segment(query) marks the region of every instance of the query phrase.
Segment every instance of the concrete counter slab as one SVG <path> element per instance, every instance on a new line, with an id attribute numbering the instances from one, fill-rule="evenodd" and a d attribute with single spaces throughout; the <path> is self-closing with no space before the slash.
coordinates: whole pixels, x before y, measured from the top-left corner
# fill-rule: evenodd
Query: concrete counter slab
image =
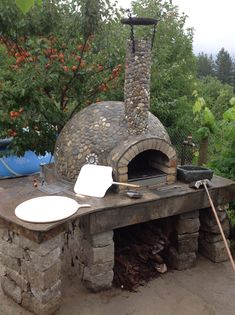
<path id="1" fill-rule="evenodd" d="M 81 204 L 86 203 L 92 204 L 90 208 L 81 208 L 72 216 L 64 220 L 51 223 L 39 224 L 25 222 L 17 218 L 14 213 L 15 207 L 22 202 L 35 197 L 45 196 L 46 194 L 33 186 L 33 177 L 29 176 L 16 179 L 8 179 L 0 181 L 0 218 L 12 225 L 17 225 L 18 227 L 37 232 L 46 232 L 59 227 L 62 228 L 64 223 L 69 220 L 73 220 L 80 216 L 91 215 L 91 221 L 99 221 L 105 216 L 109 216 L 117 227 L 124 225 L 119 222 L 125 219 L 126 225 L 128 216 L 137 217 L 141 218 L 135 220 L 137 224 L 140 219 L 144 221 L 176 214 L 180 212 L 188 211 L 205 208 L 209 206 L 206 194 L 204 189 L 196 190 L 188 187 L 188 184 L 179 181 L 174 184 L 156 189 L 150 189 L 142 188 L 143 197 L 140 199 L 131 199 L 125 195 L 120 193 L 108 192 L 104 198 L 86 197 L 78 197 L 71 191 L 58 194 L 56 195 L 71 197 Z M 212 180 L 212 187 L 209 189 L 215 204 L 227 203 L 235 199 L 235 182 L 215 175 Z M 100 232 L 101 227 L 94 228 L 94 222 L 92 224 L 94 232 Z"/>

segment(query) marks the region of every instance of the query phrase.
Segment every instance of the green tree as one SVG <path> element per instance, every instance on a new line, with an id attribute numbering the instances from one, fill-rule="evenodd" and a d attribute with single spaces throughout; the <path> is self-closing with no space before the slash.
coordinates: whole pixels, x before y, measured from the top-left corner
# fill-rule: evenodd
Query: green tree
<path id="1" fill-rule="evenodd" d="M 234 94 L 235 92 L 235 59 L 233 59 L 232 68 L 232 83 Z"/>
<path id="2" fill-rule="evenodd" d="M 67 121 L 77 111 L 93 102 L 108 98 L 108 94 L 118 86 L 119 76 L 122 68 L 115 53 L 111 54 L 110 50 L 100 44 L 102 35 L 97 36 L 93 34 L 84 40 L 83 35 L 84 28 L 81 20 L 82 12 L 74 9 L 75 0 L 68 5 L 55 1 L 44 2 L 44 6 L 38 10 L 34 7 L 24 16 L 16 7 L 14 1 L 10 1 L 7 6 L 12 6 L 11 12 L 17 12 L 17 23 L 5 24 L 6 28 L 2 30 L 0 48 L 1 61 L 0 66 L 0 137 L 13 137 L 9 151 L 21 155 L 26 150 L 30 149 L 42 154 L 46 151 L 53 151 L 55 139 L 58 133 Z M 106 16 L 105 25 L 111 23 L 116 17 L 117 12 L 110 7 L 102 14 Z M 52 27 L 46 28 L 56 20 L 61 24 L 59 29 Z M 42 24 L 41 29 L 34 26 Z M 76 22 L 77 27 L 71 32 Z M 15 28 L 18 24 L 21 27 Z M 41 19 L 45 19 L 44 24 Z"/>
<path id="3" fill-rule="evenodd" d="M 218 123 L 219 129 L 218 127 L 214 136 L 213 147 L 211 151 L 211 160 L 209 166 L 213 168 L 219 175 L 225 176 L 234 180 L 235 180 L 235 97 L 232 97 L 229 103 L 230 107 L 224 112 L 223 117 Z"/>
<path id="4" fill-rule="evenodd" d="M 214 116 L 210 109 L 206 106 L 205 100 L 201 97 L 198 96 L 198 92 L 194 90 L 194 94 L 196 98 L 195 105 L 194 103 L 193 109 L 194 119 L 198 127 L 197 133 L 200 141 L 199 148 L 199 150 L 198 165 L 202 165 L 207 163 L 207 156 L 209 144 L 209 139 L 210 135 L 214 133 L 216 129 L 216 121 Z"/>
<path id="5" fill-rule="evenodd" d="M 210 76 L 208 75 L 213 76 L 214 74 L 214 61 L 212 55 L 208 56 L 208 55 L 202 52 L 201 54 L 200 52 L 196 59 L 197 63 L 197 74 L 199 78 L 201 77 Z"/>
<path id="6" fill-rule="evenodd" d="M 24 14 L 28 12 L 35 4 L 41 6 L 42 6 L 43 0 L 15 0 L 15 2 L 18 7 Z"/>
<path id="7" fill-rule="evenodd" d="M 195 88 L 200 96 L 203 97 L 207 105 L 213 113 L 218 120 L 222 119 L 223 114 L 229 107 L 229 101 L 234 95 L 232 86 L 227 84 L 223 84 L 221 81 L 214 77 L 209 76 L 205 77 L 204 77 L 199 80 L 197 80 L 195 84 Z"/>
<path id="8" fill-rule="evenodd" d="M 98 25 L 101 19 L 101 1 L 97 0 L 86 0 L 81 2 L 81 8 L 83 20 L 82 23 L 82 30 L 84 39 L 87 40 L 89 36 L 95 34 L 98 28 Z"/>
<path id="9" fill-rule="evenodd" d="M 230 54 L 223 48 L 221 48 L 221 49 L 217 55 L 215 62 L 215 72 L 217 77 L 221 82 L 231 84 L 232 82 L 232 60 Z"/>

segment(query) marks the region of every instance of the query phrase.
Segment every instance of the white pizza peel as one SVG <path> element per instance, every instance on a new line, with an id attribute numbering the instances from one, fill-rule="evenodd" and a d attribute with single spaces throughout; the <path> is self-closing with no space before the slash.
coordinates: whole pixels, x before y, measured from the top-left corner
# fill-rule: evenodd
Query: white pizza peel
<path id="1" fill-rule="evenodd" d="M 15 208 L 15 215 L 20 219 L 27 222 L 36 223 L 48 223 L 62 220 L 67 218 L 75 214 L 80 207 L 91 207 L 87 204 L 80 204 L 75 200 L 71 198 L 60 196 L 44 196 L 30 199 L 22 203 Z"/>
<path id="2" fill-rule="evenodd" d="M 76 194 L 102 198 L 105 194 L 109 187 L 114 184 L 126 186 L 131 187 L 139 187 L 141 186 L 127 183 L 114 182 L 112 176 L 112 167 L 99 165 L 89 164 L 85 164 L 81 169 L 74 187 L 74 190 Z"/>

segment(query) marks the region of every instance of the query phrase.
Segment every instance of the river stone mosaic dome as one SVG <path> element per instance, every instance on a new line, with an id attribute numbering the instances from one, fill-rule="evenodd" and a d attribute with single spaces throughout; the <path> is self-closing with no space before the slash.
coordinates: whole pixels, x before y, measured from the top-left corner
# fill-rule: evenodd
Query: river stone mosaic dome
<path id="1" fill-rule="evenodd" d="M 123 102 L 107 101 L 93 104 L 76 114 L 65 126 L 61 132 L 57 140 L 54 153 L 55 157 L 55 165 L 58 175 L 64 179 L 74 182 L 82 166 L 87 163 L 94 163 L 102 165 L 108 165 L 107 159 L 109 154 L 117 145 L 130 137 L 128 132 L 127 121 L 125 117 L 125 108 Z M 170 143 L 169 137 L 164 127 L 159 120 L 159 119 L 149 112 L 148 113 L 148 130 L 146 135 L 162 139 L 169 143 Z"/>

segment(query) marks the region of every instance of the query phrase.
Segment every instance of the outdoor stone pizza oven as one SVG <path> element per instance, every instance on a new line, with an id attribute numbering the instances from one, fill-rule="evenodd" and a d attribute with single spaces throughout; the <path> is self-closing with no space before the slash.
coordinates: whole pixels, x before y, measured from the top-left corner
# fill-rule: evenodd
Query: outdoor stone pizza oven
<path id="1" fill-rule="evenodd" d="M 0 220 L 0 261 L 5 269 L 0 281 L 4 293 L 23 307 L 37 314 L 53 315 L 61 303 L 65 278 L 74 279 L 73 284 L 81 282 L 92 291 L 97 291 L 110 288 L 112 284 L 126 289 L 128 285 L 123 286 L 123 279 L 129 276 L 136 278 L 136 272 L 145 275 L 144 280 L 163 272 L 169 267 L 180 270 L 186 269 L 195 265 L 198 251 L 216 263 L 227 260 L 227 252 L 216 221 L 210 209 L 208 200 L 203 189 L 191 189 L 188 184 L 180 181 L 172 185 L 154 188 L 152 186 L 168 184 L 175 182 L 177 160 L 175 151 L 164 127 L 158 119 L 149 112 L 150 88 L 151 43 L 144 40 L 135 40 L 131 39 L 127 47 L 124 102 L 100 102 L 89 106 L 74 116 L 65 126 L 58 138 L 55 149 L 55 166 L 59 177 L 71 182 L 75 181 L 82 166 L 87 163 L 112 166 L 115 180 L 125 182 L 141 182 L 145 186 L 151 186 L 151 189 L 140 189 L 142 198 L 136 199 L 130 198 L 124 193 L 118 194 L 109 192 L 103 199 L 77 196 L 71 191 L 71 185 L 61 185 L 64 190 L 59 193 L 68 195 L 82 204 L 89 203 L 91 208 L 79 208 L 75 214 L 65 220 L 44 224 L 26 222 L 13 215 L 15 207 L 20 203 L 33 197 L 40 197 L 45 193 L 61 187 L 50 178 L 54 172 L 49 172 L 48 177 L 51 181 L 41 180 L 41 184 L 37 183 L 37 178 L 27 177 L 16 179 L 4 180 L 1 187 Z M 229 234 L 229 223 L 226 212 L 229 202 L 235 199 L 235 182 L 213 175 L 210 192 L 226 236 Z M 130 23 L 153 23 L 148 19 L 132 19 Z M 137 257 L 145 267 L 141 268 L 132 261 Z M 57 207 L 52 207 L 51 211 L 57 211 Z"/>
<path id="2" fill-rule="evenodd" d="M 81 168 L 84 164 L 89 163 L 112 166 L 113 171 L 114 180 L 122 182 L 137 182 L 141 181 L 144 185 L 150 186 L 167 183 L 169 184 L 174 182 L 176 178 L 176 170 L 177 160 L 176 153 L 171 143 L 168 133 L 157 117 L 149 112 L 150 98 L 151 45 L 151 42 L 146 40 L 135 40 L 135 50 L 133 53 L 133 43 L 130 39 L 127 44 L 124 96 L 124 102 L 110 101 L 106 101 L 93 104 L 84 109 L 75 115 L 65 126 L 59 136 L 55 148 L 55 165 L 57 173 L 63 179 L 74 182 Z"/>

